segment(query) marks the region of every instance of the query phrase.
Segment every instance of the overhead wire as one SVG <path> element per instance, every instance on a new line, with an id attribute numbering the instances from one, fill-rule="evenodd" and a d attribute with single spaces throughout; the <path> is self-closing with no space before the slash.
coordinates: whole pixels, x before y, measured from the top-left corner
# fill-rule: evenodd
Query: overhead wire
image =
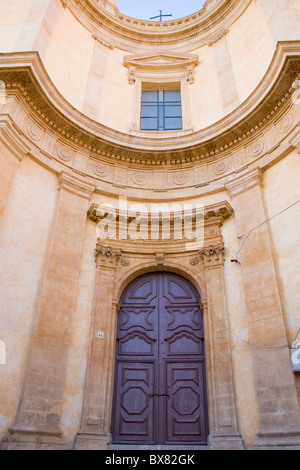
<path id="1" fill-rule="evenodd" d="M 241 246 L 237 253 L 236 258 L 239 262 L 239 255 L 243 249 L 246 242 L 249 238 L 252 232 L 253 232 L 270 221 L 274 219 L 283 213 L 300 203 L 300 200 L 297 201 L 281 211 L 250 230 L 248 233 Z M 234 333 L 229 327 L 227 328 L 228 332 L 241 341 L 251 346 L 251 347 L 255 347 L 261 349 L 267 349 L 272 350 L 283 349 L 290 346 L 288 344 L 284 346 L 276 347 L 270 347 L 262 346 L 255 344 L 252 343 L 242 338 L 238 335 Z M 217 317 L 220 322 L 221 320 L 213 311 L 213 314 Z M 298 337 L 300 331 L 300 327 L 299 329 L 296 338 Z"/>
<path id="2" fill-rule="evenodd" d="M 300 203 L 300 200 L 297 201 L 281 211 L 273 216 L 269 218 L 260 224 L 253 228 L 249 231 L 246 237 L 243 241 L 240 248 L 237 253 L 236 258 L 238 261 L 239 259 L 239 255 L 243 249 L 246 242 L 249 238 L 252 232 L 253 232 L 262 226 L 280 215 L 290 209 L 296 205 Z M 242 236 L 243 237 L 238 237 L 240 238 L 244 237 Z"/>

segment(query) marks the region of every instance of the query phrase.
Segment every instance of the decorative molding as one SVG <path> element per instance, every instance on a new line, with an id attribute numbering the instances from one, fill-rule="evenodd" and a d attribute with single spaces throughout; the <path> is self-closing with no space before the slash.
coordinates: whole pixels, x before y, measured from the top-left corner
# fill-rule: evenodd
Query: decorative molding
<path id="1" fill-rule="evenodd" d="M 95 250 L 96 258 L 97 263 L 99 263 L 103 266 L 114 268 L 116 268 L 117 265 L 121 258 L 121 252 L 120 250 L 116 250 L 112 248 L 109 246 L 104 246 L 99 242 L 98 242 Z"/>
<path id="2" fill-rule="evenodd" d="M 98 240 L 95 251 L 96 260 L 97 264 L 101 266 L 115 269 L 119 263 L 123 267 L 130 267 L 130 260 L 122 256 L 122 251 L 111 247 L 112 246 L 103 246 L 101 240 Z"/>
<path id="3" fill-rule="evenodd" d="M 263 172 L 260 168 L 256 168 L 256 169 L 248 171 L 247 173 L 240 176 L 232 180 L 226 184 L 226 188 L 230 193 L 231 197 L 234 197 L 258 185 L 262 185 L 263 176 Z"/>
<path id="4" fill-rule="evenodd" d="M 190 171 L 180 171 L 182 172 L 177 172 L 171 176 L 173 177 L 171 178 L 173 183 L 178 186 L 182 186 L 189 182 L 189 181 L 191 177 Z"/>
<path id="5" fill-rule="evenodd" d="M 123 267 L 127 267 L 130 266 L 130 260 L 122 258 L 121 259 L 121 264 Z"/>
<path id="6" fill-rule="evenodd" d="M 140 186 L 144 186 L 149 183 L 149 181 L 152 175 L 146 172 L 136 172 L 131 176 L 131 180 L 135 185 Z"/>
<path id="7" fill-rule="evenodd" d="M 290 114 L 288 114 L 284 116 L 276 125 L 277 128 L 281 134 L 285 134 L 292 128 L 294 120 L 292 115 Z"/>
<path id="8" fill-rule="evenodd" d="M 56 149 L 56 153 L 59 159 L 66 163 L 68 163 L 72 164 L 74 161 L 75 156 L 75 152 L 71 149 L 70 148 L 63 145 L 58 142 L 57 141 Z"/>
<path id="9" fill-rule="evenodd" d="M 80 197 L 90 200 L 91 196 L 95 189 L 95 186 L 91 185 L 86 182 L 63 171 L 59 174 L 58 178 L 59 190 L 63 189 L 72 193 Z"/>
<path id="10" fill-rule="evenodd" d="M 199 264 L 200 260 L 200 258 L 196 256 L 197 257 L 193 257 L 190 261 L 190 264 L 193 266 L 195 266 Z"/>
<path id="11" fill-rule="evenodd" d="M 28 121 L 25 126 L 26 132 L 30 139 L 36 142 L 41 141 L 43 137 L 43 132 L 36 124 L 31 121 Z"/>
<path id="12" fill-rule="evenodd" d="M 210 47 L 211 47 L 224 37 L 226 35 L 229 33 L 229 29 L 225 28 L 227 29 L 225 29 L 219 33 L 212 37 L 213 38 L 209 40 L 208 45 Z"/>
<path id="13" fill-rule="evenodd" d="M 3 120 L 1 116 L 0 127 L 0 140 L 5 147 L 20 161 L 22 161 L 24 156 L 29 153 L 31 149 L 20 137 L 11 122 L 7 119 Z"/>
<path id="14" fill-rule="evenodd" d="M 128 68 L 128 83 L 131 84 L 135 83 L 137 71 L 150 72 L 159 76 L 162 71 L 168 71 L 168 76 L 172 76 L 175 71 L 184 70 L 186 74 L 186 79 L 190 85 L 194 83 L 194 69 L 199 63 L 198 55 L 194 54 L 166 53 L 161 52 L 154 54 L 141 54 L 125 55 L 123 62 L 124 66 Z"/>
<path id="15" fill-rule="evenodd" d="M 249 165 L 245 165 L 235 170 L 235 174 L 237 174 L 246 170 L 249 168 Z"/>
<path id="16" fill-rule="evenodd" d="M 269 150 L 268 151 L 267 153 L 270 155 L 272 153 L 278 148 L 279 148 L 281 144 L 279 143 L 278 143 Z"/>
<path id="17" fill-rule="evenodd" d="M 111 50 L 113 50 L 115 47 L 115 45 L 106 40 L 101 37 L 100 33 L 96 32 L 92 34 L 93 39 L 94 39 L 101 44 Z"/>
<path id="18" fill-rule="evenodd" d="M 206 247 L 204 247 L 198 251 L 198 256 L 196 256 L 190 259 L 190 264 L 193 266 L 197 266 L 202 258 L 203 261 L 205 267 L 215 266 L 217 264 L 223 264 L 224 262 L 224 257 L 225 249 L 224 244 L 222 241 L 220 244 L 216 245 L 210 245 Z"/>
<path id="19" fill-rule="evenodd" d="M 131 86 L 132 85 L 135 83 L 136 79 L 136 67 L 132 66 L 129 66 L 128 69 L 128 82 Z"/>
<path id="20" fill-rule="evenodd" d="M 229 169 L 230 163 L 230 159 L 223 159 L 225 160 L 220 160 L 220 161 L 214 164 L 213 168 L 214 172 L 217 176 L 225 174 Z"/>
<path id="21" fill-rule="evenodd" d="M 89 157 L 87 167 L 88 171 L 95 176 L 99 178 L 105 178 L 109 173 L 111 169 L 111 167 L 110 166 L 105 164 L 98 159 L 91 157 Z"/>
<path id="22" fill-rule="evenodd" d="M 69 0 L 61 0 L 62 5 L 64 9 L 65 9 L 69 7 Z"/>
<path id="23" fill-rule="evenodd" d="M 130 17 L 120 13 L 116 7 L 108 8 L 109 2 L 98 0 L 77 0 L 68 6 L 76 18 L 89 29 L 93 31 L 105 31 L 112 39 L 120 49 L 135 52 L 142 50 L 152 52 L 154 47 L 174 49 L 185 51 L 194 50 L 215 39 L 216 31 L 223 31 L 239 17 L 249 5 L 252 0 L 229 0 L 207 1 L 202 9 L 184 18 L 175 19 L 161 22 L 142 20 Z M 210 39 L 212 35 L 214 31 L 213 39 Z"/>
<path id="24" fill-rule="evenodd" d="M 262 140 L 258 140 L 253 143 L 247 148 L 247 153 L 250 159 L 251 158 L 256 158 L 261 155 L 265 147 L 265 142 Z"/>
<path id="25" fill-rule="evenodd" d="M 164 265 L 165 254 L 163 253 L 157 253 L 156 256 L 156 262 L 158 266 L 160 266 Z"/>
<path id="26" fill-rule="evenodd" d="M 300 154 L 300 128 L 289 142 L 290 143 L 292 147 L 296 148 L 298 150 L 298 154 Z M 300 127 L 300 124 L 298 124 L 298 127 Z"/>
<path id="27" fill-rule="evenodd" d="M 0 62 L 0 80 L 10 78 L 6 86 L 8 96 L 17 92 L 26 103 L 30 111 L 43 126 L 63 137 L 65 142 L 94 154 L 112 160 L 144 165 L 147 161 L 156 166 L 159 161 L 167 161 L 171 163 L 182 162 L 188 163 L 219 158 L 229 151 L 233 153 L 235 149 L 254 141 L 256 134 L 261 140 L 262 131 L 273 123 L 280 111 L 282 115 L 282 108 L 291 104 L 292 90 L 291 85 L 300 73 L 300 41 L 279 44 L 272 63 L 262 82 L 251 95 L 238 109 L 207 129 L 178 136 L 174 133 L 171 139 L 165 139 L 159 136 L 152 137 L 130 135 L 130 145 L 126 144 L 129 136 L 96 123 L 76 110 L 62 98 L 51 82 L 37 53 L 31 52 L 2 54 Z"/>
<path id="28" fill-rule="evenodd" d="M 224 258 L 225 250 L 224 243 L 219 244 L 221 245 L 211 245 L 200 250 L 199 249 L 199 253 L 200 257 L 204 260 L 205 267 L 211 264 L 215 264 L 215 262 L 222 263 L 224 262 Z"/>

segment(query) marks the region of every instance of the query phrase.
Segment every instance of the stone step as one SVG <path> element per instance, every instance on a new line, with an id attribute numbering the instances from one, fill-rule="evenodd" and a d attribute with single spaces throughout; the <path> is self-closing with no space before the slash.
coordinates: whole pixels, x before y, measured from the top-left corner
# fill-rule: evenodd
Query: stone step
<path id="1" fill-rule="evenodd" d="M 129 450 L 142 451 L 156 451 L 160 450 L 175 451 L 181 451 L 183 452 L 188 451 L 192 451 L 209 450 L 209 446 L 201 445 L 145 445 L 117 444 L 113 444 L 109 446 L 109 450 L 116 451 L 125 451 Z"/>

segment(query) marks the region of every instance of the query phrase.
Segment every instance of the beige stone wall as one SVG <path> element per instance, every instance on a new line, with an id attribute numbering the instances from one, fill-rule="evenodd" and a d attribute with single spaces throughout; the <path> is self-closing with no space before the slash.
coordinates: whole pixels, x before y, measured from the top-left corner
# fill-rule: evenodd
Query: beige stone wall
<path id="1" fill-rule="evenodd" d="M 1 52 L 10 52 L 16 50 L 15 45 L 23 29 L 24 24 L 28 15 L 29 10 L 34 2 L 34 0 L 17 0 L 13 2 L 9 0 L 3 0 L 0 4 L 1 25 L 0 36 Z"/>
<path id="2" fill-rule="evenodd" d="M 43 269 L 47 253 L 46 248 L 52 221 L 56 197 L 56 189 L 57 181 L 55 176 L 29 158 L 25 158 L 21 163 L 11 185 L 8 201 L 1 217 L 0 228 L 1 270 L 0 295 L 1 300 L 0 337 L 6 344 L 6 365 L 0 365 L 0 433 L 2 434 L 13 421 L 20 395 L 25 364 L 34 321 L 37 298 L 37 294 L 43 273 Z"/>
<path id="3" fill-rule="evenodd" d="M 226 36 L 233 73 L 240 102 L 242 103 L 253 91 L 262 79 L 271 62 L 274 51 L 274 41 L 260 2 L 255 0 L 240 18 L 230 28 L 230 32 Z M 273 2 L 269 2 L 271 7 L 273 8 Z M 285 39 L 282 35 L 279 39 Z"/>
<path id="4" fill-rule="evenodd" d="M 286 321 L 289 343 L 293 342 L 300 327 L 299 315 L 300 297 L 299 289 L 300 275 L 300 255 L 299 251 L 300 231 L 300 203 L 293 205 L 300 200 L 300 193 L 298 177 L 300 168 L 300 164 L 299 153 L 295 150 L 288 155 L 288 156 L 266 172 L 264 182 L 264 195 L 268 216 L 271 217 L 292 205 L 294 206 L 269 222 L 270 231 L 272 239 L 282 303 Z M 296 373 L 296 378 L 298 385 L 298 395 L 300 400 L 300 376 Z"/>
<path id="5" fill-rule="evenodd" d="M 89 31 L 81 26 L 68 9 L 67 11 L 60 7 L 60 14 L 55 22 L 52 26 L 50 42 L 44 56 L 43 61 L 46 69 L 58 90 L 76 109 L 81 110 L 87 84 L 95 41 Z"/>

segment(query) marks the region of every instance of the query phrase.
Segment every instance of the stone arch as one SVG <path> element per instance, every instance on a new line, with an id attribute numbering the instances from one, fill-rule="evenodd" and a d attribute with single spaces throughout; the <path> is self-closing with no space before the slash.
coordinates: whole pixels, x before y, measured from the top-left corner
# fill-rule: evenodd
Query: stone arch
<path id="1" fill-rule="evenodd" d="M 179 264 L 178 262 L 170 261 L 168 263 L 159 266 L 150 261 L 141 263 L 137 266 L 132 267 L 131 269 L 126 272 L 126 277 L 123 271 L 116 277 L 114 289 L 115 293 L 114 300 L 118 302 L 123 292 L 128 285 L 135 279 L 143 275 L 144 274 L 159 271 L 163 271 L 177 274 L 191 282 L 199 293 L 200 299 L 206 299 L 206 288 L 204 279 L 199 271 L 196 275 L 195 270 L 191 269 L 186 265 Z"/>

